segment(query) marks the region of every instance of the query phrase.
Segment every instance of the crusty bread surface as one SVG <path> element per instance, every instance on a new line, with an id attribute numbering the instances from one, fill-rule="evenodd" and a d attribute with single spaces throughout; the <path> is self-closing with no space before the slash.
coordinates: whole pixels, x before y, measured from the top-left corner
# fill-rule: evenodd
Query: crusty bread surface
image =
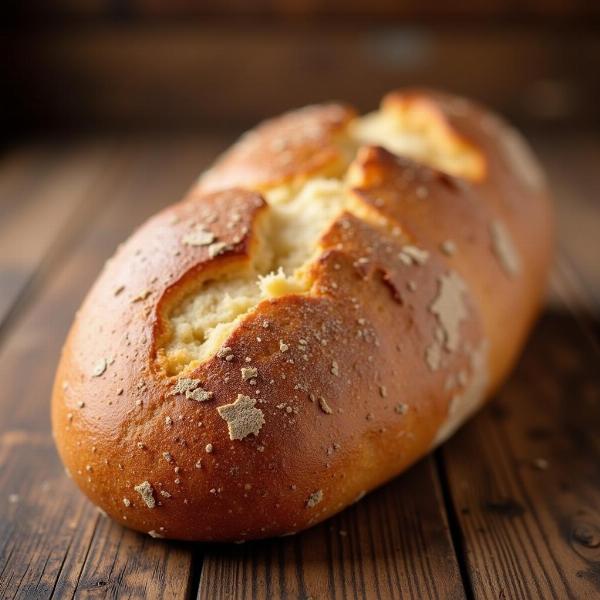
<path id="1" fill-rule="evenodd" d="M 142 225 L 109 260 L 76 316 L 61 357 L 53 392 L 52 417 L 55 442 L 68 473 L 95 504 L 118 522 L 156 537 L 211 541 L 238 541 L 295 533 L 334 514 L 398 474 L 448 437 L 502 383 L 516 360 L 544 296 L 552 248 L 552 214 L 542 170 L 519 134 L 497 116 L 465 99 L 431 91 L 407 90 L 388 94 L 377 111 L 360 118 L 351 107 L 335 104 L 306 107 L 266 122 L 244 136 L 203 175 L 180 203 L 170 206 Z"/>

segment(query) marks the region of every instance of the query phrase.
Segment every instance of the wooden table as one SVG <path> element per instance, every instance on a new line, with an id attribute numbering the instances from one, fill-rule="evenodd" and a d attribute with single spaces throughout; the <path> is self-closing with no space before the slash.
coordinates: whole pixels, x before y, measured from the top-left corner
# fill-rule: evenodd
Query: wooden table
<path id="1" fill-rule="evenodd" d="M 402 476 L 333 519 L 296 537 L 239 545 L 203 545 L 165 542 L 128 531 L 100 514 L 65 475 L 54 449 L 49 426 L 49 393 L 60 348 L 75 310 L 106 259 L 136 225 L 163 205 L 179 199 L 192 180 L 231 139 L 231 135 L 90 138 L 23 143 L 1 154 L 0 166 L 0 597 L 9 598 L 131 597 L 136 598 L 312 598 L 316 599 L 423 598 L 600 598 L 600 350 L 596 317 L 600 300 L 600 139 L 592 134 L 562 133 L 534 135 L 534 143 L 547 165 L 556 196 L 560 225 L 559 248 L 548 305 L 515 372 L 496 399 L 443 447 Z"/>

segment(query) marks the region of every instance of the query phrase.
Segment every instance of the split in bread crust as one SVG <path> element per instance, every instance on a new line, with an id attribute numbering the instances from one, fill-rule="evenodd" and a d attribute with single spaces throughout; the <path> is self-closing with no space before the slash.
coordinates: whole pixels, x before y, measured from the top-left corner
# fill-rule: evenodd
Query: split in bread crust
<path id="1" fill-rule="evenodd" d="M 227 338 L 244 317 L 252 311 L 260 301 L 290 294 L 308 294 L 311 287 L 310 267 L 324 251 L 319 242 L 333 222 L 345 213 L 351 213 L 377 227 L 400 232 L 400 224 L 389 220 L 354 196 L 348 170 L 360 148 L 366 145 L 377 145 L 467 180 L 479 180 L 484 176 L 485 162 L 481 153 L 453 132 L 434 103 L 421 101 L 395 102 L 388 100 L 389 110 L 381 110 L 351 121 L 345 131 L 338 133 L 330 139 L 334 149 L 331 161 L 319 166 L 317 171 L 285 182 L 250 184 L 258 191 L 262 191 L 269 208 L 256 226 L 256 239 L 249 260 L 242 260 L 237 271 L 227 264 L 222 276 L 215 279 L 213 273 L 207 282 L 196 281 L 189 296 L 168 311 L 169 333 L 158 360 L 169 376 L 188 371 L 218 352 Z M 184 242 L 193 245 L 220 246 L 212 231 L 203 223 Z M 306 125 L 300 118 L 296 134 L 303 140 L 307 133 L 317 135 L 320 131 L 317 125 Z M 284 134 L 269 141 L 280 151 L 284 151 L 290 142 Z M 215 181 L 210 172 L 199 184 L 202 188 L 205 180 Z M 235 213 L 230 224 L 235 228 Z"/>

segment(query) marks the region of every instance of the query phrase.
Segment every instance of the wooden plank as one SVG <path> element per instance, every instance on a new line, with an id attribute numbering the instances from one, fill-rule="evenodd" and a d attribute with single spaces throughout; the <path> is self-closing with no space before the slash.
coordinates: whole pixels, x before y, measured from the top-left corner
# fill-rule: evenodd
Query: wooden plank
<path id="1" fill-rule="evenodd" d="M 562 308 L 562 312 L 547 312 L 539 323 L 515 372 L 491 406 L 466 425 L 442 450 L 452 499 L 463 539 L 468 572 L 476 598 L 591 598 L 600 596 L 600 437 L 600 376 L 599 371 L 600 353 L 593 337 L 583 335 L 579 323 Z"/>
<path id="2" fill-rule="evenodd" d="M 85 562 L 77 580 L 74 590 L 76 598 L 104 596 L 110 598 L 158 598 L 173 599 L 190 597 L 194 583 L 192 575 L 193 548 L 189 545 L 166 542 L 159 543 L 147 536 L 143 536 L 126 529 L 107 518 L 100 517 L 88 547 Z M 59 585 L 55 588 L 55 598 L 64 598 L 65 587 L 71 592 L 71 581 L 62 578 Z M 72 575 L 78 572 L 79 568 L 70 571 Z"/>
<path id="3" fill-rule="evenodd" d="M 30 430 L 12 429 L 3 433 L 0 442 L 1 461 L 0 484 L 3 494 L 0 510 L 0 597 L 5 598 L 51 598 L 56 582 L 63 572 L 74 573 L 80 571 L 89 546 L 89 540 L 95 529 L 100 516 L 94 508 L 73 492 L 71 483 L 66 478 L 56 457 L 50 434 L 35 434 Z"/>
<path id="4" fill-rule="evenodd" d="M 157 541 L 126 531 L 102 518 L 66 478 L 51 443 L 48 419 L 48 400 L 53 374 L 61 343 L 82 296 L 105 260 L 118 244 L 142 219 L 170 201 L 179 198 L 212 154 L 215 143 L 180 142 L 132 144 L 119 157 L 110 177 L 95 189 L 92 203 L 106 207 L 94 222 L 89 235 L 63 253 L 64 259 L 59 266 L 46 273 L 38 295 L 0 350 L 0 404 L 3 416 L 0 426 L 0 486 L 4 493 L 0 506 L 0 597 L 7 598 L 93 597 L 184 598 L 190 591 L 193 553 L 190 547 Z"/>
<path id="5" fill-rule="evenodd" d="M 324 523 L 296 536 L 239 545 L 213 546 L 206 548 L 198 596 L 200 600 L 292 598 L 313 598 L 321 600 L 346 598 L 365 599 L 456 599 L 465 597 L 444 511 L 442 498 L 433 460 L 430 456 L 401 477 L 373 493 L 359 503 Z"/>
<path id="6" fill-rule="evenodd" d="M 77 224 L 81 225 L 83 214 L 94 208 L 90 205 L 93 195 L 89 193 L 103 175 L 109 153 L 115 150 L 109 142 L 100 145 L 93 142 L 73 142 L 65 144 L 33 144 L 17 150 L 0 163 L 0 326 L 13 306 L 42 264 L 49 264 L 59 248 L 67 245 L 71 235 L 78 235 Z"/>
<path id="7" fill-rule="evenodd" d="M 600 230 L 600 204 L 598 200 L 600 193 L 600 138 L 596 133 L 580 132 L 566 135 L 554 133 L 538 134 L 532 138 L 536 149 L 544 162 L 554 197 L 557 213 L 558 238 L 560 242 L 563 262 L 568 263 L 580 282 L 573 281 L 573 286 L 582 285 L 589 296 L 589 304 L 597 310 L 600 306 L 600 242 L 597 235 Z M 569 299 L 570 304 L 576 300 L 578 308 L 582 306 L 583 297 Z M 563 267 L 563 276 L 567 274 Z"/>

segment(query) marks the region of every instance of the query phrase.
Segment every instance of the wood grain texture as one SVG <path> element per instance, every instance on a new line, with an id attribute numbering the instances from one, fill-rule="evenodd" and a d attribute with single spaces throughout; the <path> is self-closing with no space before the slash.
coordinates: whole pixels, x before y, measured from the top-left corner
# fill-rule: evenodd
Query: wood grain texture
<path id="1" fill-rule="evenodd" d="M 102 515 L 78 492 L 67 478 L 54 452 L 50 435 L 35 435 L 28 431 L 11 430 L 1 435 L 2 466 L 0 485 L 4 493 L 0 505 L 0 597 L 5 598 L 118 598 L 188 598 L 190 591 L 193 553 L 191 548 L 182 545 L 162 543 L 126 530 Z"/>
<path id="2" fill-rule="evenodd" d="M 17 301 L 37 270 L 49 264 L 60 247 L 68 243 L 69 236 L 74 235 L 81 229 L 84 216 L 90 208 L 91 188 L 100 184 L 103 176 L 108 154 L 112 149 L 109 142 L 102 145 L 93 143 L 69 143 L 59 147 L 41 144 L 24 145 L 0 162 L 0 327 L 9 310 L 20 305 Z"/>
<path id="3" fill-rule="evenodd" d="M 296 536 L 234 546 L 212 546 L 206 548 L 198 598 L 202 600 L 291 598 L 340 599 L 350 598 L 363 599 L 459 599 L 465 596 L 444 513 L 442 499 L 432 458 L 427 458 L 404 475 L 368 496 L 364 500 L 323 524 Z"/>
<path id="4" fill-rule="evenodd" d="M 598 168 L 600 161 L 600 134 L 596 132 L 582 132 L 566 136 L 556 133 L 540 133 L 533 137 L 534 145 L 544 162 L 556 200 L 558 235 L 562 255 L 561 260 L 569 265 L 561 269 L 563 277 L 569 279 L 575 287 L 583 285 L 583 294 L 576 298 L 572 295 L 566 300 L 571 308 L 584 309 L 584 296 L 588 295 L 589 303 L 594 305 L 596 312 L 600 306 L 600 243 L 597 238 L 600 227 L 600 172 Z"/>
<path id="5" fill-rule="evenodd" d="M 600 594 L 600 439 L 600 377 L 598 373 L 600 354 L 596 343 L 581 332 L 575 319 L 565 311 L 545 314 L 538 325 L 515 372 L 492 405 L 464 427 L 443 449 L 444 464 L 464 543 L 465 557 L 475 598 L 595 598 Z"/>

